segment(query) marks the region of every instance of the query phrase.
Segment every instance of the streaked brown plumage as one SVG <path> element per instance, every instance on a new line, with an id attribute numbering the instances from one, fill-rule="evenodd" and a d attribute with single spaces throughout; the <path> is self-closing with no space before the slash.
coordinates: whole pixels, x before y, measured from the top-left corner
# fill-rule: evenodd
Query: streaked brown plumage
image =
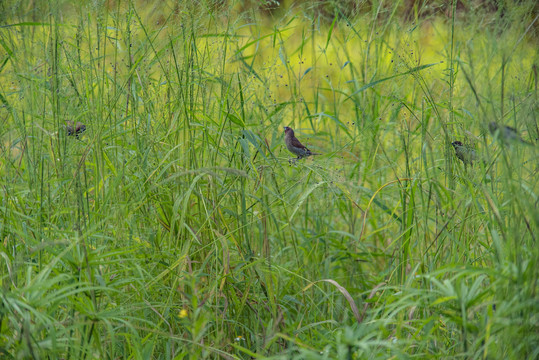
<path id="1" fill-rule="evenodd" d="M 461 160 L 465 165 L 469 165 L 473 166 L 473 161 L 477 160 L 477 156 L 475 150 L 469 147 L 465 146 L 462 142 L 458 141 L 454 141 L 451 145 L 454 147 L 457 158 Z"/>
<path id="2" fill-rule="evenodd" d="M 285 143 L 289 151 L 294 154 L 297 155 L 297 159 L 301 159 L 301 158 L 313 155 L 321 155 L 317 153 L 313 153 L 306 147 L 295 137 L 293 129 L 289 127 L 285 127 Z"/>

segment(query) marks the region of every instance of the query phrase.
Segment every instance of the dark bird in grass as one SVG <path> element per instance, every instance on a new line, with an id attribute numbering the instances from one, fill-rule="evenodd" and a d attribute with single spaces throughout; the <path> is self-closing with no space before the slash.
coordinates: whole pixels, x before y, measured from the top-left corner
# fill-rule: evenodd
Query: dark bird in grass
<path id="1" fill-rule="evenodd" d="M 317 153 L 313 153 L 306 147 L 295 137 L 293 129 L 289 127 L 284 127 L 285 133 L 285 143 L 289 151 L 297 156 L 296 160 L 309 156 L 314 155 L 321 155 Z"/>
<path id="2" fill-rule="evenodd" d="M 86 125 L 85 125 L 80 122 L 78 122 L 74 125 L 73 121 L 67 121 L 65 126 L 67 133 L 68 136 L 74 136 L 78 139 L 81 134 L 85 131 L 86 131 Z"/>
<path id="3" fill-rule="evenodd" d="M 489 129 L 492 135 L 498 138 L 503 142 L 507 144 L 514 142 L 520 142 L 524 144 L 531 145 L 532 144 L 522 139 L 515 128 L 508 126 L 504 125 L 500 125 L 493 121 L 489 123 Z"/>
<path id="4" fill-rule="evenodd" d="M 468 165 L 473 166 L 473 162 L 477 159 L 477 156 L 475 150 L 469 147 L 465 146 L 462 142 L 458 141 L 454 141 L 451 145 L 453 146 L 455 150 L 455 154 L 459 160 L 460 159 L 465 165 Z"/>

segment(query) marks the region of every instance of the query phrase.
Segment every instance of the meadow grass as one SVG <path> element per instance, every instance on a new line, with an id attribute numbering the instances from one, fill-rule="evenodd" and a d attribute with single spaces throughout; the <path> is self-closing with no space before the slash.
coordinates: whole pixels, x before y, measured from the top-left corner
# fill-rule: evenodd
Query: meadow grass
<path id="1" fill-rule="evenodd" d="M 185 359 L 214 358 L 331 359 L 400 358 L 533 359 L 539 357 L 538 234 L 538 19 L 534 0 L 497 7 L 489 2 L 468 2 L 463 10 L 455 3 L 325 2 L 266 2 L 262 12 L 258 4 L 238 2 L 50 1 L 8 0 L 1 5 L 0 56 L 0 271 L 2 279 L 0 314 L 0 354 L 2 358 L 99 359 Z M 283 140 L 283 126 L 291 126 L 304 144 L 320 155 L 291 164 Z M 487 132 L 490 121 L 514 126 L 529 144 L 507 143 Z M 451 143 L 455 139 L 475 148 L 480 159 L 467 167 L 455 157 Z M 80 139 L 67 136 L 64 126 L 66 120 L 85 123 L 88 129 Z"/>

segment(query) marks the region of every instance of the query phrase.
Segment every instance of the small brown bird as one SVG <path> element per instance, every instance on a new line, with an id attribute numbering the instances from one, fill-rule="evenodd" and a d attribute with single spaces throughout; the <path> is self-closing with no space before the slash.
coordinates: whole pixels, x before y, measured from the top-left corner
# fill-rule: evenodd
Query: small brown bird
<path id="1" fill-rule="evenodd" d="M 313 153 L 306 147 L 295 137 L 293 129 L 289 127 L 284 127 L 285 133 L 285 143 L 289 151 L 297 156 L 297 160 L 301 159 L 301 158 L 313 155 L 321 155 L 317 153 Z"/>
<path id="2" fill-rule="evenodd" d="M 80 122 L 76 122 L 75 127 L 73 121 L 67 121 L 65 125 L 66 130 L 68 136 L 73 136 L 73 135 L 78 139 L 81 134 L 85 131 L 86 131 L 86 126 Z"/>
<path id="3" fill-rule="evenodd" d="M 501 125 L 497 124 L 497 123 L 493 121 L 489 123 L 489 129 L 491 133 L 494 137 L 498 137 L 501 141 L 507 144 L 513 142 L 517 141 L 529 145 L 533 144 L 522 139 L 515 128 L 509 126 Z"/>
<path id="4" fill-rule="evenodd" d="M 473 161 L 477 160 L 477 156 L 475 150 L 469 147 L 465 146 L 462 142 L 458 141 L 454 141 L 451 145 L 454 147 L 457 158 L 461 160 L 465 165 L 469 165 L 473 166 Z"/>

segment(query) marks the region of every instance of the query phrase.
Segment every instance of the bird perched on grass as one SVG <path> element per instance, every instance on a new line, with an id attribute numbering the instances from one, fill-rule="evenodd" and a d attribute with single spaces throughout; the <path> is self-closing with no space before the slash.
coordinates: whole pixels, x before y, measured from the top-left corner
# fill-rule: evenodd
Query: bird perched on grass
<path id="1" fill-rule="evenodd" d="M 68 136 L 74 136 L 78 139 L 81 134 L 85 131 L 86 131 L 86 126 L 80 122 L 78 122 L 74 125 L 73 121 L 67 121 L 65 125 L 66 130 Z"/>
<path id="2" fill-rule="evenodd" d="M 498 137 L 501 141 L 507 144 L 513 142 L 520 142 L 528 145 L 532 145 L 532 144 L 522 139 L 515 128 L 508 126 L 504 125 L 500 125 L 493 121 L 489 123 L 489 129 L 491 133 L 494 137 Z"/>
<path id="3" fill-rule="evenodd" d="M 455 154 L 459 160 L 460 159 L 465 165 L 468 165 L 473 166 L 473 162 L 477 159 L 477 156 L 475 150 L 469 147 L 465 146 L 462 142 L 458 141 L 455 141 L 450 144 L 454 147 L 455 150 Z"/>
<path id="4" fill-rule="evenodd" d="M 321 155 L 317 153 L 313 153 L 306 147 L 295 137 L 293 129 L 289 127 L 284 127 L 285 133 L 285 143 L 289 151 L 297 156 L 296 160 L 309 156 L 314 155 Z"/>

